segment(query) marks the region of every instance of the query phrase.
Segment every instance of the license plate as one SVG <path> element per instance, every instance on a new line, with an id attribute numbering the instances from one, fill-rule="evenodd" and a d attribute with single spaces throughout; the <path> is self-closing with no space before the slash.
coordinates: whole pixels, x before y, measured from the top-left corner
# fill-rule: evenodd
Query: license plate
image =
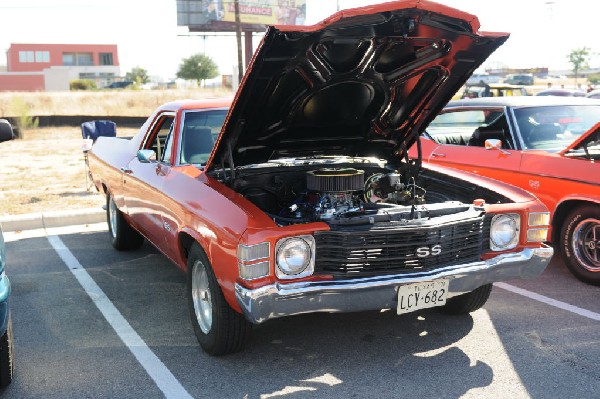
<path id="1" fill-rule="evenodd" d="M 407 313 L 422 309 L 445 305 L 448 292 L 448 279 L 441 279 L 439 280 L 403 285 L 398 288 L 398 298 L 397 313 L 398 315 Z"/>

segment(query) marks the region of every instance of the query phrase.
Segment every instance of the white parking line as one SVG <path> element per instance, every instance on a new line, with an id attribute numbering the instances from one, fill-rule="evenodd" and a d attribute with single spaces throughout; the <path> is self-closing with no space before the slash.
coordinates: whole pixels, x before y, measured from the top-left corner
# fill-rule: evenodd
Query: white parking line
<path id="1" fill-rule="evenodd" d="M 107 231 L 108 227 L 106 222 L 83 225 L 76 225 L 60 227 L 44 228 L 29 230 L 9 232 L 4 231 L 4 236 L 5 242 L 13 242 L 26 239 L 46 237 L 53 235 L 61 235 L 83 233 L 90 233 L 102 231 Z"/>
<path id="2" fill-rule="evenodd" d="M 543 303 L 571 312 L 590 319 L 600 321 L 600 314 L 563 302 L 535 293 L 504 283 L 498 282 L 500 283 L 494 283 L 494 286 L 504 289 Z"/>
<path id="3" fill-rule="evenodd" d="M 74 256 L 58 236 L 48 236 L 48 240 L 63 261 L 98 308 L 108 322 L 166 397 L 175 399 L 192 397 L 162 362 L 149 348 L 143 340 L 130 325 Z"/>

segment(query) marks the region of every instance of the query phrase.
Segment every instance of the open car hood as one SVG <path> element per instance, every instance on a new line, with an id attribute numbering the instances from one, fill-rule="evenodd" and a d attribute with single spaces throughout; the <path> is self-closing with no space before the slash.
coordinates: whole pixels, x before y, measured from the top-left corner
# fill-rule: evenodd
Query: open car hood
<path id="1" fill-rule="evenodd" d="M 379 158 L 404 157 L 421 132 L 483 61 L 509 37 L 506 33 L 478 33 L 479 23 L 475 16 L 433 2 L 412 0 L 392 2 L 342 11 L 313 26 L 273 26 L 269 27 L 242 82 L 207 166 L 208 170 L 223 167 L 227 168 L 259 163 L 278 158 L 340 155 L 351 156 L 374 156 Z"/>
<path id="2" fill-rule="evenodd" d="M 572 151 L 583 149 L 588 144 L 593 141 L 597 141 L 600 140 L 600 123 L 598 123 L 595 125 L 586 132 L 582 134 L 579 138 L 574 141 L 567 147 L 558 154 L 563 155 Z"/>

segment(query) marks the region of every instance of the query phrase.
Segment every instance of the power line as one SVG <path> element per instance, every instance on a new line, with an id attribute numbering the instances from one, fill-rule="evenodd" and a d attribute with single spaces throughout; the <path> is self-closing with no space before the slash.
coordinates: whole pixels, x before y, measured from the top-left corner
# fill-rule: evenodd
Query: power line
<path id="1" fill-rule="evenodd" d="M 106 3 L 98 4 L 97 3 L 91 4 L 51 4 L 43 3 L 45 4 L 27 5 L 1 5 L 0 10 L 27 10 L 36 9 L 34 10 L 43 9 L 91 9 L 95 8 L 102 9 L 106 9 L 107 6 Z M 139 9 L 139 4 L 124 4 L 115 2 L 114 4 L 118 4 L 119 9 L 128 8 Z M 144 3 L 144 8 L 163 8 L 163 5 L 159 4 L 148 4 Z"/>

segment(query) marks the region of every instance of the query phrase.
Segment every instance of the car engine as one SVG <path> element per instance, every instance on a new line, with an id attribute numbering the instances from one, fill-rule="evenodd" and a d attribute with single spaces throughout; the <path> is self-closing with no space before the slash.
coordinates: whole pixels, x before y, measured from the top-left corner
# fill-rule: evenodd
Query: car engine
<path id="1" fill-rule="evenodd" d="M 468 210 L 480 212 L 481 206 L 473 207 L 474 201 L 481 203 L 502 203 L 508 200 L 497 193 L 455 177 L 430 170 L 421 169 L 416 174 L 411 168 L 402 165 L 394 167 L 370 158 L 351 158 L 312 158 L 284 159 L 263 164 L 238 168 L 234 174 L 218 172 L 212 174 L 258 207 L 280 226 L 317 222 L 323 222 L 334 228 L 368 228 L 373 225 L 393 225 L 399 227 L 424 223 L 431 218 L 458 215 Z"/>
<path id="2" fill-rule="evenodd" d="M 355 158 L 350 162 L 321 162 L 317 160 L 294 160 L 278 164 L 260 165 L 239 169 L 234 179 L 230 180 L 230 187 L 261 209 L 280 226 L 316 222 L 324 222 L 333 227 L 357 227 L 385 223 L 418 223 L 432 217 L 461 213 L 471 207 L 475 199 L 491 202 L 503 201 L 490 192 L 446 175 L 441 176 L 434 172 L 420 173 L 415 179 L 408 170 L 390 169 L 380 164 Z"/>
<path id="3" fill-rule="evenodd" d="M 306 190 L 278 213 L 275 218 L 278 222 L 295 222 L 322 221 L 332 224 L 372 224 L 385 213 L 385 218 L 389 218 L 398 211 L 405 208 L 396 205 L 414 205 L 424 203 L 424 190 L 419 188 L 420 195 L 416 195 L 402 182 L 398 173 L 379 173 L 371 175 L 365 180 L 365 171 L 353 168 L 322 168 L 306 172 Z M 416 189 L 417 185 L 412 185 L 410 189 Z"/>

